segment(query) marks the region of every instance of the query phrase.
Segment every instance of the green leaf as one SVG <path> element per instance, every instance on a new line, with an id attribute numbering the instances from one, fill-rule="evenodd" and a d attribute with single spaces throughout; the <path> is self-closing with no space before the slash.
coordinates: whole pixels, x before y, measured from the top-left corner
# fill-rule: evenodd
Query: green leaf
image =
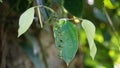
<path id="1" fill-rule="evenodd" d="M 0 0 L 1 4 L 2 2 L 2 0 Z"/>
<path id="2" fill-rule="evenodd" d="M 81 15 L 83 7 L 83 0 L 64 0 L 64 6 L 67 11 L 73 15 L 77 17 L 81 17 Z"/>
<path id="3" fill-rule="evenodd" d="M 56 44 L 58 51 L 58 56 L 63 59 L 64 59 L 67 64 L 68 65 L 73 58 L 74 58 L 76 53 L 78 49 L 78 33 L 76 28 L 75 25 L 68 21 L 63 20 L 59 20 L 59 21 L 54 27 L 54 35 Z"/>
<path id="4" fill-rule="evenodd" d="M 112 4 L 111 0 L 104 0 L 104 6 L 108 8 L 109 9 L 115 9 L 116 7 L 116 6 Z"/>
<path id="5" fill-rule="evenodd" d="M 22 35 L 22 34 L 26 32 L 32 23 L 34 18 L 34 7 L 33 7 L 31 8 L 30 8 L 27 10 L 20 16 L 19 23 L 18 36 L 18 37 Z"/>
<path id="6" fill-rule="evenodd" d="M 88 20 L 83 20 L 82 22 L 82 26 L 86 33 L 89 45 L 90 49 L 90 55 L 92 58 L 93 60 L 96 54 L 97 50 L 96 46 L 94 42 L 95 31 L 95 27 L 93 23 L 92 23 Z"/>

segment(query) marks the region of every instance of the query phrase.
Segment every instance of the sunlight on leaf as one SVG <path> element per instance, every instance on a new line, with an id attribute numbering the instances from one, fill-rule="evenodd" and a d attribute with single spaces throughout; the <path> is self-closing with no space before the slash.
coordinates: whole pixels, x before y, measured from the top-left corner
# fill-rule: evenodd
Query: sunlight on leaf
<path id="1" fill-rule="evenodd" d="M 94 39 L 100 43 L 103 43 L 104 41 L 104 39 L 102 35 L 102 32 L 98 29 L 97 31 L 96 29 L 96 34 Z"/>
<path id="2" fill-rule="evenodd" d="M 115 46 L 119 46 L 119 43 L 116 37 L 113 35 L 111 38 L 111 42 L 114 43 Z"/>
<path id="3" fill-rule="evenodd" d="M 120 16 L 120 8 L 118 9 L 117 10 L 117 15 Z"/>
<path id="4" fill-rule="evenodd" d="M 54 35 L 56 44 L 58 51 L 58 55 L 61 59 L 65 59 L 64 60 L 67 64 L 68 66 L 69 64 L 75 56 L 76 53 L 78 49 L 78 33 L 76 28 L 75 25 L 70 22 L 71 21 L 60 20 L 58 24 L 57 22 L 57 25 L 54 26 Z"/>
<path id="5" fill-rule="evenodd" d="M 116 62 L 114 63 L 120 63 L 120 55 L 119 53 L 119 57 L 118 57 Z"/>
<path id="6" fill-rule="evenodd" d="M 113 57 L 115 56 L 115 51 L 114 50 L 110 50 L 109 53 L 110 56 Z"/>
<path id="7" fill-rule="evenodd" d="M 115 9 L 117 7 L 113 5 L 110 0 L 104 0 L 104 6 L 110 9 Z"/>
<path id="8" fill-rule="evenodd" d="M 89 45 L 90 49 L 90 55 L 92 58 L 93 60 L 96 54 L 97 50 L 96 46 L 94 42 L 95 31 L 95 27 L 93 23 L 92 23 L 88 20 L 83 20 L 82 22 L 82 26 L 86 33 Z"/>
<path id="9" fill-rule="evenodd" d="M 27 10 L 20 16 L 19 23 L 18 36 L 18 37 L 22 35 L 22 34 L 26 32 L 32 23 L 34 18 L 34 7 L 33 7 L 31 8 L 30 8 Z"/>

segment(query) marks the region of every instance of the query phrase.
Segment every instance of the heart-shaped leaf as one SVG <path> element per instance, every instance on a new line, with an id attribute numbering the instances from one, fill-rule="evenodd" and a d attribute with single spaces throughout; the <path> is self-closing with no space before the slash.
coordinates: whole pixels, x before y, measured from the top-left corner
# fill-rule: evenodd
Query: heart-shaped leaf
<path id="1" fill-rule="evenodd" d="M 82 26 L 86 33 L 89 45 L 90 49 L 90 55 L 92 58 L 93 60 L 96 54 L 97 50 L 96 46 L 94 42 L 95 31 L 95 27 L 93 23 L 88 20 L 83 20 L 82 22 Z"/>
<path id="2" fill-rule="evenodd" d="M 22 35 L 22 34 L 26 32 L 32 23 L 34 18 L 34 7 L 32 7 L 27 10 L 20 16 L 19 23 L 18 36 L 18 37 Z"/>
<path id="3" fill-rule="evenodd" d="M 67 64 L 67 66 L 74 57 L 78 49 L 78 33 L 76 28 L 75 25 L 68 21 L 62 20 L 60 20 L 58 24 L 57 22 L 57 25 L 54 26 L 54 34 L 56 45 L 58 50 L 58 54 L 60 58 L 64 59 Z"/>

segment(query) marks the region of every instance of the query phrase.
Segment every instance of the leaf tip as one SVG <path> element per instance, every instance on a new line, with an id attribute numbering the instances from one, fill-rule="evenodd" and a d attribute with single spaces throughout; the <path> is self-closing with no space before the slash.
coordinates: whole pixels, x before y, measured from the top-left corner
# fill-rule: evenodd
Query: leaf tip
<path id="1" fill-rule="evenodd" d="M 17 38 L 19 38 L 22 34 L 20 31 L 20 27 L 18 30 L 18 34 Z"/>
<path id="2" fill-rule="evenodd" d="M 18 38 L 22 35 L 18 33 L 17 39 Z"/>
<path id="3" fill-rule="evenodd" d="M 21 36 L 19 35 L 16 37 L 19 38 Z"/>
<path id="4" fill-rule="evenodd" d="M 95 56 L 91 56 L 92 58 L 93 61 L 95 58 Z"/>
<path id="5" fill-rule="evenodd" d="M 93 54 L 91 55 L 90 53 L 90 55 L 93 61 L 95 58 L 95 56 L 96 52 L 93 56 Z"/>
<path id="6" fill-rule="evenodd" d="M 69 63 L 65 63 L 67 64 L 68 67 L 69 65 Z"/>
<path id="7" fill-rule="evenodd" d="M 91 58 L 92 56 L 92 60 L 96 59 L 95 58 L 96 52 L 97 54 L 97 49 L 95 45 L 94 46 L 93 52 L 92 50 L 90 53 Z"/>

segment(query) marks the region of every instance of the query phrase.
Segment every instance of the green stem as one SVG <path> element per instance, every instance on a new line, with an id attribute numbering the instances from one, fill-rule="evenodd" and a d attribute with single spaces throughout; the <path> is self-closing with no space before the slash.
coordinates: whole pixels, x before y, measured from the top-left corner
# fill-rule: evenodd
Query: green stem
<path id="1" fill-rule="evenodd" d="M 42 29 L 43 27 L 43 25 L 41 17 L 41 13 L 39 8 L 37 8 L 39 21 L 40 23 Z"/>
<path id="2" fill-rule="evenodd" d="M 60 3 L 61 7 L 60 5 L 62 12 L 62 17 L 66 17 L 66 16 L 63 5 L 64 5 L 64 2 L 65 1 L 61 0 L 61 5 Z"/>
<path id="3" fill-rule="evenodd" d="M 52 12 L 53 13 L 55 13 L 55 11 L 49 7 L 43 5 L 39 5 L 37 6 L 33 6 L 36 8 L 40 7 L 41 8 L 42 7 Z"/>

